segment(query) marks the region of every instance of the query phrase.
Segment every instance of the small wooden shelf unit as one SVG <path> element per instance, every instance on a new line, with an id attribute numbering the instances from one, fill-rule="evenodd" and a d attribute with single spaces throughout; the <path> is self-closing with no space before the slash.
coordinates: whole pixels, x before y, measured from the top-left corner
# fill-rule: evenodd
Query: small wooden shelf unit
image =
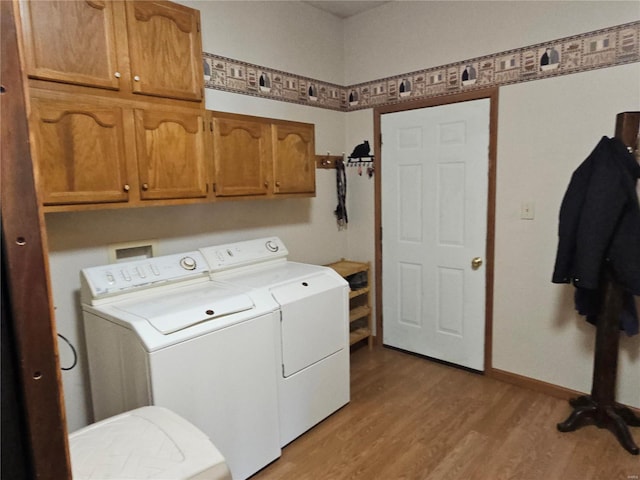
<path id="1" fill-rule="evenodd" d="M 366 340 L 370 350 L 373 346 L 372 325 L 371 293 L 370 284 L 370 263 L 358 262 L 342 259 L 342 260 L 326 265 L 333 269 L 344 278 L 348 280 L 352 276 L 359 273 L 365 273 L 367 280 L 366 286 L 354 289 L 352 288 L 349 294 L 350 304 L 350 345 Z"/>

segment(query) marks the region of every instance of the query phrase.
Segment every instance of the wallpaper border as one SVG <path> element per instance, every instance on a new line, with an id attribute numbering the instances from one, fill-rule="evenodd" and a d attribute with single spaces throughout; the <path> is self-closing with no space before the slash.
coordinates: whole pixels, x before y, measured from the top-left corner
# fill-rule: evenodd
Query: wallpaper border
<path id="1" fill-rule="evenodd" d="M 342 86 L 205 52 L 203 56 L 206 88 L 346 112 L 409 101 L 460 93 L 466 91 L 543 79 L 631 63 L 640 62 L 640 21 L 629 23 L 507 51 L 348 86 Z"/>

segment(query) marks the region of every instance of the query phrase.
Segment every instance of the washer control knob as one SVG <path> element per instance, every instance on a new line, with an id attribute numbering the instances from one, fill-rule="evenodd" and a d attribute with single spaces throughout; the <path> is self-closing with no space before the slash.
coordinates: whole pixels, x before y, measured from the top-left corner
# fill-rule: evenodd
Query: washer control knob
<path id="1" fill-rule="evenodd" d="M 276 253 L 279 249 L 279 247 L 277 243 L 271 240 L 268 240 L 265 245 L 268 251 Z"/>
<path id="2" fill-rule="evenodd" d="M 183 257 L 180 261 L 180 266 L 186 270 L 194 270 L 196 267 L 196 261 L 191 257 Z"/>

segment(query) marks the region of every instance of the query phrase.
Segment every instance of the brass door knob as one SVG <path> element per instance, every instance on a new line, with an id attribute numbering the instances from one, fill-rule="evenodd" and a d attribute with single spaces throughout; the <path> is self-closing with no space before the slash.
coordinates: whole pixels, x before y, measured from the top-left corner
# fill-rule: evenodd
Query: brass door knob
<path id="1" fill-rule="evenodd" d="M 482 265 L 483 263 L 483 259 L 480 257 L 476 257 L 472 259 L 471 264 L 472 269 L 475 270 L 479 269 Z"/>

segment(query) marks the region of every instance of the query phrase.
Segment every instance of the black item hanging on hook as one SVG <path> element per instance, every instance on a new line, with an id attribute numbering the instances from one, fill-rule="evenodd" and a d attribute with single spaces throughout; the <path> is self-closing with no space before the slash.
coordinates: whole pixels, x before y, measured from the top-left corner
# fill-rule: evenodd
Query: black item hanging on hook
<path id="1" fill-rule="evenodd" d="M 348 222 L 348 219 L 346 205 L 347 179 L 345 166 L 343 161 L 336 161 L 336 186 L 337 190 L 338 204 L 334 213 L 336 216 L 339 229 L 345 228 Z"/>

